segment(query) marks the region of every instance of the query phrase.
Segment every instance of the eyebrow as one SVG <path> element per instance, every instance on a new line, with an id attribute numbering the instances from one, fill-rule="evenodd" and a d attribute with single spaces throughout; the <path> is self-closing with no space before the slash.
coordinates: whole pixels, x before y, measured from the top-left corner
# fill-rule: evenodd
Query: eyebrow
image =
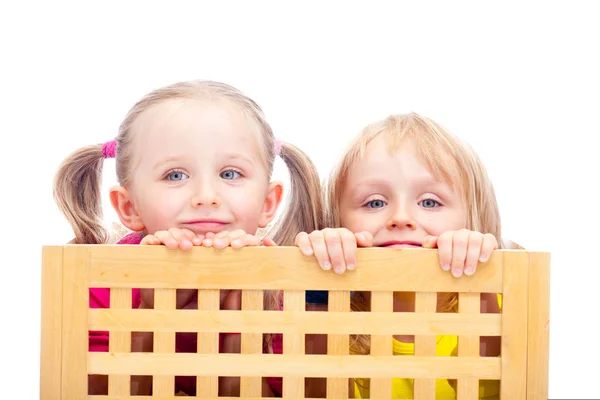
<path id="1" fill-rule="evenodd" d="M 222 157 L 225 159 L 232 160 L 238 160 L 247 162 L 254 166 L 255 162 L 255 158 L 250 158 L 240 154 L 233 153 L 231 154 L 226 154 Z"/>
<path id="2" fill-rule="evenodd" d="M 152 170 L 159 170 L 165 168 L 165 166 L 171 163 L 180 163 L 188 157 L 186 156 L 173 156 L 162 159 L 159 159 L 155 164 Z M 231 154 L 226 154 L 222 156 L 223 159 L 228 160 L 238 160 L 250 164 L 250 166 L 254 166 L 256 164 L 255 159 L 251 158 L 245 156 L 240 154 L 233 153 Z"/>
<path id="3" fill-rule="evenodd" d="M 366 176 L 366 177 L 359 179 L 353 186 L 354 189 L 362 188 L 367 187 L 367 188 L 374 187 L 384 187 L 389 186 L 395 184 L 393 180 L 386 179 L 370 176 Z M 451 189 L 450 185 L 443 181 L 438 180 L 432 175 L 424 175 L 416 178 L 415 177 L 415 181 L 418 186 L 432 187 L 447 187 Z"/>

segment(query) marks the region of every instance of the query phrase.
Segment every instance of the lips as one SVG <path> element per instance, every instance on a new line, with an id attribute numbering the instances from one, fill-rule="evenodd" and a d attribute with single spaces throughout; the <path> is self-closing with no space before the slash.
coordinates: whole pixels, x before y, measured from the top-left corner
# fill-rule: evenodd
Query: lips
<path id="1" fill-rule="evenodd" d="M 394 248 L 421 248 L 422 246 L 421 242 L 413 241 L 388 241 L 377 245 L 377 247 Z"/>
<path id="2" fill-rule="evenodd" d="M 219 231 L 223 229 L 229 223 L 223 220 L 213 219 L 199 219 L 197 220 L 193 220 L 184 222 L 183 225 L 184 227 L 196 232 L 202 232 Z"/>

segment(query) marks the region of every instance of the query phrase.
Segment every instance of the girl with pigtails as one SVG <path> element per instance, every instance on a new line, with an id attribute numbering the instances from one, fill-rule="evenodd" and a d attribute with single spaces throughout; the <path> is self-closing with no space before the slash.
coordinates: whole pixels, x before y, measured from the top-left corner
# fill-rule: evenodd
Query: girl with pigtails
<path id="1" fill-rule="evenodd" d="M 119 244 L 163 245 L 172 249 L 188 250 L 195 246 L 222 248 L 267 245 L 292 245 L 298 232 L 317 230 L 323 228 L 320 185 L 317 170 L 307 155 L 295 146 L 276 139 L 260 107 L 251 99 L 238 90 L 226 84 L 212 81 L 190 81 L 177 83 L 152 91 L 136 103 L 127 114 L 115 139 L 106 143 L 84 147 L 67 157 L 58 170 L 54 183 L 54 195 L 60 209 L 72 226 L 76 244 L 107 244 L 108 235 L 103 225 L 100 189 L 103 163 L 106 158 L 115 158 L 118 184 L 110 189 L 110 201 L 122 224 L 132 232 L 120 239 Z M 288 168 L 291 182 L 287 207 L 278 221 L 272 224 L 282 200 L 283 186 L 281 182 L 270 181 L 276 156 L 280 156 Z M 100 308 L 109 306 L 109 289 L 90 288 L 90 308 Z M 108 332 L 90 332 L 89 351 L 108 351 Z M 153 294 L 151 289 L 133 291 L 133 307 L 153 308 Z M 177 292 L 177 308 L 197 308 L 197 291 L 186 290 Z M 239 378 L 220 378 L 219 395 L 234 396 L 239 394 Z M 178 332 L 176 340 L 177 352 L 195 352 L 197 339 Z M 239 352 L 239 335 L 223 334 L 221 338 L 221 352 Z M 239 291 L 221 291 L 221 308 L 239 308 Z M 263 384 L 264 395 L 281 396 L 281 379 L 265 378 Z M 89 394 L 106 393 L 108 383 L 101 376 L 91 376 L 89 382 Z M 282 335 L 271 335 L 265 343 L 265 352 L 280 353 L 282 346 Z M 195 396 L 195 378 L 176 379 L 176 389 Z M 142 334 L 133 338 L 132 346 L 139 351 L 152 347 L 152 337 Z M 265 308 L 280 309 L 280 292 L 266 292 Z M 149 394 L 150 387 L 140 380 L 138 394 Z M 259 237 L 256 231 L 270 228 L 265 237 Z"/>

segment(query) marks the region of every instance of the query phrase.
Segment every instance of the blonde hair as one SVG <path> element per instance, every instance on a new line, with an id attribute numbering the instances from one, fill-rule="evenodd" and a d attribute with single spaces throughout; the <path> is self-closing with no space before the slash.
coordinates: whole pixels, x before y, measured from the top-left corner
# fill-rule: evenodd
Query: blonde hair
<path id="1" fill-rule="evenodd" d="M 267 167 L 269 180 L 272 174 L 275 157 L 276 138 L 259 105 L 237 89 L 227 84 L 213 81 L 187 81 L 173 84 L 153 91 L 143 97 L 130 109 L 119 128 L 118 134 L 115 139 L 117 143 L 116 166 L 117 179 L 120 185 L 125 187 L 130 186 L 134 137 L 132 126 L 141 114 L 152 107 L 173 99 L 198 99 L 223 100 L 239 107 L 250 121 L 258 127 L 261 134 L 263 147 L 262 155 Z M 102 223 L 102 212 L 100 191 L 103 160 L 101 143 L 79 149 L 66 158 L 57 171 L 54 181 L 54 197 L 61 211 L 71 224 L 75 237 L 73 244 L 104 244 L 109 240 L 109 236 Z M 321 189 L 317 169 L 307 155 L 296 147 L 288 143 L 281 143 L 280 156 L 288 167 L 291 185 L 287 203 L 279 220 L 267 234 L 279 245 L 292 245 L 298 232 L 323 229 L 323 209 L 321 201 Z"/>
<path id="2" fill-rule="evenodd" d="M 480 158 L 470 147 L 449 133 L 434 121 L 414 113 L 402 115 L 392 115 L 383 120 L 368 125 L 354 140 L 330 175 L 325 189 L 326 225 L 330 227 L 342 227 L 342 220 L 340 214 L 340 201 L 350 169 L 355 162 L 364 156 L 368 144 L 379 135 L 385 135 L 390 152 L 394 152 L 406 141 L 410 141 L 418 158 L 427 166 L 436 179 L 446 183 L 457 193 L 461 195 L 467 207 L 467 222 L 465 228 L 484 233 L 491 233 L 498 239 L 500 249 L 504 247 L 502 243 L 500 215 L 492 183 Z M 442 298 L 438 305 L 441 310 L 447 312 L 456 311 L 458 303 L 457 294 L 449 293 Z M 357 335 L 352 342 L 351 350 L 356 353 L 363 354 L 369 351 L 368 337 Z M 357 293 L 352 299 L 352 310 L 363 311 L 369 308 L 364 295 Z"/>
<path id="3" fill-rule="evenodd" d="M 101 197 L 100 192 L 103 161 L 101 143 L 79 149 L 67 157 L 60 166 L 54 180 L 54 197 L 60 209 L 69 221 L 74 231 L 75 237 L 74 244 L 102 244 L 108 242 L 108 234 L 102 223 Z M 249 119 L 258 126 L 263 140 L 263 157 L 267 167 L 269 180 L 272 174 L 275 157 L 275 136 L 260 107 L 254 101 L 232 86 L 223 83 L 211 81 L 187 81 L 173 84 L 153 91 L 145 96 L 132 107 L 121 124 L 117 137 L 116 170 L 118 183 L 126 188 L 129 184 L 133 152 L 132 145 L 134 137 L 131 127 L 140 115 L 151 107 L 173 99 L 193 99 L 204 98 L 227 101 L 240 107 Z M 297 232 L 321 229 L 323 222 L 323 209 L 320 199 L 321 189 L 317 169 L 307 155 L 296 147 L 288 143 L 281 143 L 280 156 L 288 167 L 291 183 L 290 191 L 284 213 L 269 234 L 278 245 L 292 245 Z"/>

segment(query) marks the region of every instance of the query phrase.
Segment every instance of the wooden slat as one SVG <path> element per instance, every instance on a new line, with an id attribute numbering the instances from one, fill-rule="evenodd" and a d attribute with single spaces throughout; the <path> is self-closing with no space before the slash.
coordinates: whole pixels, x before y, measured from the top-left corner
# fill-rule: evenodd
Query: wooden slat
<path id="1" fill-rule="evenodd" d="M 421 400 L 435 400 L 436 379 L 432 377 L 414 379 L 414 397 Z M 436 335 L 415 335 L 415 357 L 430 357 L 436 355 Z M 437 303 L 437 293 L 433 292 L 418 292 L 415 296 L 415 313 L 423 313 L 432 314 L 436 313 Z"/>
<path id="2" fill-rule="evenodd" d="M 168 396 L 173 395 L 175 391 L 174 384 L 174 375 L 167 370 L 165 373 L 155 374 L 139 374 L 142 375 L 153 375 L 153 380 L 152 385 L 153 391 L 153 395 L 158 396 Z M 160 353 L 170 355 L 175 353 L 175 332 L 156 331 L 154 334 L 153 348 L 155 354 Z M 176 306 L 176 289 L 155 289 L 154 294 L 154 308 L 158 310 L 175 310 Z M 189 375 L 185 372 L 177 375 Z"/>
<path id="3" fill-rule="evenodd" d="M 350 293 L 347 291 L 329 291 L 328 308 L 327 314 L 338 312 L 350 312 Z M 329 334 L 327 338 L 327 356 L 330 357 L 333 355 L 345 355 L 349 354 L 349 334 L 337 335 Z M 348 376 L 337 378 L 327 378 L 327 398 L 330 399 L 348 398 L 348 378 L 354 375 L 346 375 Z"/>
<path id="4" fill-rule="evenodd" d="M 504 281 L 502 308 L 502 341 L 501 354 L 502 364 L 501 399 L 526 400 L 527 358 L 528 311 L 529 270 L 529 254 L 524 252 L 505 252 L 504 257 L 503 273 Z"/>
<path id="5" fill-rule="evenodd" d="M 40 384 L 40 400 L 46 400 L 61 399 L 61 373 L 62 367 L 61 358 L 62 352 L 61 343 L 62 339 L 63 297 L 63 247 L 44 247 L 42 255 L 42 270 L 41 323 Z"/>
<path id="6" fill-rule="evenodd" d="M 435 314 L 401 313 L 386 314 L 378 312 L 370 312 L 346 314 L 339 313 L 290 311 L 264 313 L 260 311 L 231 311 L 223 312 L 217 311 L 175 310 L 171 311 L 153 310 L 90 310 L 90 329 L 99 330 L 114 330 L 125 329 L 135 331 L 147 331 L 168 332 L 183 331 L 187 332 L 200 331 L 208 332 L 231 331 L 246 333 L 257 333 L 261 332 L 342 334 L 403 335 L 466 335 L 497 336 L 501 334 L 501 316 L 497 314 L 462 315 L 457 313 L 439 313 Z M 155 320 L 164 321 L 160 326 L 155 326 Z M 386 324 L 381 324 L 381 318 L 386 320 Z"/>
<path id="7" fill-rule="evenodd" d="M 197 247 L 188 252 L 173 252 L 161 246 L 123 246 L 117 251 L 110 245 L 92 247 L 91 284 L 107 287 L 155 288 L 199 288 L 218 289 L 222 288 L 263 290 L 335 290 L 348 291 L 360 289 L 366 291 L 399 291 L 474 292 L 501 293 L 502 255 L 495 251 L 484 267 L 468 279 L 455 279 L 449 274 L 441 274 L 438 269 L 428 267 L 439 262 L 437 250 L 394 249 L 368 248 L 358 249 L 358 259 L 361 265 L 369 265 L 351 274 L 324 274 L 313 257 L 303 257 L 296 247 L 273 247 L 269 248 L 251 247 L 240 249 L 213 249 Z"/>
<path id="8" fill-rule="evenodd" d="M 87 397 L 88 368 L 87 370 L 88 340 L 87 313 L 89 308 L 89 289 L 88 283 L 90 259 L 88 247 L 78 246 L 65 246 L 63 253 L 63 273 L 62 290 L 63 294 L 62 329 L 62 383 L 61 398 L 68 399 L 81 399 Z"/>
<path id="9" fill-rule="evenodd" d="M 283 338 L 283 354 L 288 355 L 303 355 L 305 352 L 305 333 L 298 331 L 285 334 Z M 300 376 L 288 377 L 283 377 L 283 398 L 288 399 L 295 399 L 304 397 L 304 377 Z M 294 311 L 300 313 L 305 313 L 305 291 L 284 291 L 284 311 Z"/>
<path id="10" fill-rule="evenodd" d="M 479 380 L 474 377 L 467 377 L 457 381 L 457 400 L 477 400 L 479 395 Z M 480 315 L 481 299 L 480 293 L 459 293 L 459 315 Z M 479 356 L 480 350 L 480 336 L 476 335 L 460 335 L 458 339 L 458 357 L 475 357 Z"/>
<path id="11" fill-rule="evenodd" d="M 286 376 L 305 376 L 343 378 L 358 376 L 385 377 L 398 376 L 410 378 L 442 378 L 457 379 L 469 376 L 474 376 L 480 379 L 501 379 L 501 359 L 494 357 L 478 358 L 466 357 L 415 357 L 340 355 L 311 355 L 310 357 L 293 355 L 251 354 L 245 355 L 229 354 L 206 355 L 191 353 L 164 354 L 142 353 L 128 353 L 112 355 L 108 353 L 89 353 L 88 358 L 90 372 L 101 374 L 111 373 L 116 374 L 161 375 L 193 375 L 254 376 L 259 367 L 264 376 L 281 376 L 283 369 Z"/>
<path id="12" fill-rule="evenodd" d="M 546 400 L 548 396 L 548 380 L 549 332 L 549 311 L 550 289 L 550 255 L 546 253 L 530 253 L 528 309 L 528 350 L 527 373 L 527 400 Z"/>
<path id="13" fill-rule="evenodd" d="M 388 316 L 384 317 L 386 321 L 392 316 L 393 310 L 393 292 L 373 292 L 371 295 L 371 313 L 364 313 L 369 314 L 374 312 L 381 313 L 388 313 Z M 371 335 L 371 347 L 370 352 L 371 356 L 392 356 L 393 352 L 393 345 L 392 338 L 394 337 L 390 334 L 385 335 Z M 385 378 L 371 378 L 370 385 L 370 397 L 374 399 L 391 399 L 392 393 L 392 378 L 387 377 Z M 366 378 L 364 377 L 356 377 L 359 378 Z"/>
<path id="14" fill-rule="evenodd" d="M 109 352 L 114 353 L 125 353 L 131 351 L 131 331 L 127 330 L 110 332 L 109 337 Z M 111 289 L 110 296 L 110 309 L 131 309 L 132 301 L 132 289 L 122 288 Z M 130 376 L 124 375 L 109 375 L 108 396 L 123 395 L 130 395 Z"/>
<path id="15" fill-rule="evenodd" d="M 198 343 L 197 352 L 201 354 L 218 354 L 219 350 L 219 332 L 208 332 L 204 331 L 198 333 Z M 218 396 L 218 376 L 215 375 L 211 376 L 197 376 L 197 397 L 206 399 L 210 398 L 214 398 Z M 219 303 L 220 299 L 219 290 L 208 289 L 208 290 L 198 290 L 198 310 L 219 310 Z M 182 331 L 194 331 L 189 329 L 184 329 L 178 328 Z"/>
<path id="16" fill-rule="evenodd" d="M 254 354 L 258 355 L 262 354 L 263 346 L 262 337 L 262 333 L 241 333 L 241 354 Z M 262 396 L 262 377 L 260 376 L 241 376 L 240 383 L 240 397 L 255 396 Z M 244 290 L 242 293 L 242 310 L 263 310 L 264 296 L 262 290 Z M 255 371 L 260 369 L 256 365 Z"/>

